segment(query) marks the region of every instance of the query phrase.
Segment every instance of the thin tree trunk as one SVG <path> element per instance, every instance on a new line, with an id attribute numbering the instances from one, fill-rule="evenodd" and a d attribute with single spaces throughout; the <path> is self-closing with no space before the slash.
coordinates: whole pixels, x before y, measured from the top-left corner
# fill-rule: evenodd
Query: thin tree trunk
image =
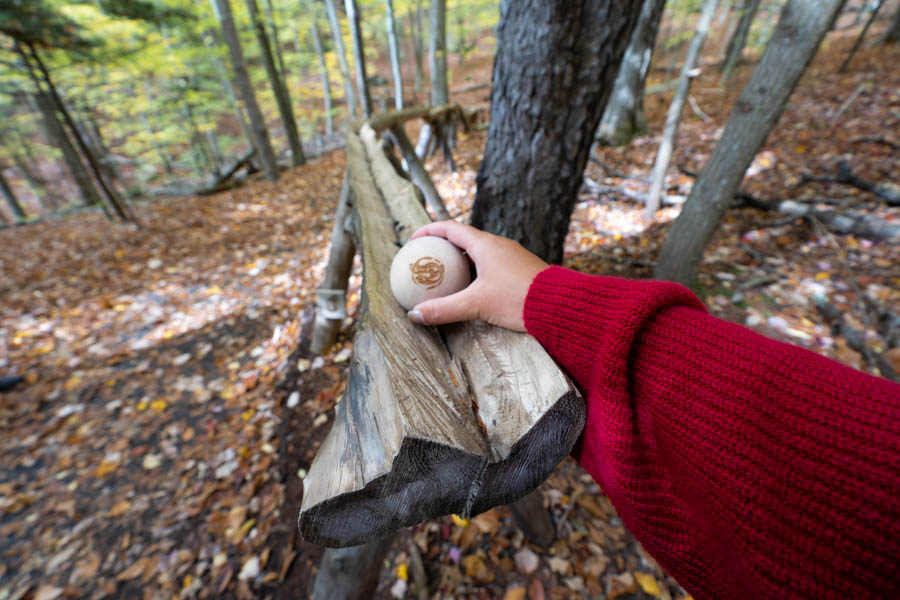
<path id="1" fill-rule="evenodd" d="M 385 0 L 387 30 L 391 67 L 394 86 L 395 107 L 398 111 L 403 109 L 403 88 L 400 65 L 399 47 L 396 33 L 392 0 Z"/>
<path id="2" fill-rule="evenodd" d="M 900 42 L 900 7 L 898 7 L 893 16 L 890 24 L 885 32 L 878 41 L 878 43 L 896 43 Z"/>
<path id="3" fill-rule="evenodd" d="M 254 136 L 235 91 L 224 64 L 215 53 L 212 54 L 212 60 L 214 67 L 231 106 L 239 122 L 244 137 L 251 146 L 255 147 Z M 220 42 L 215 34 L 212 30 L 207 30 L 203 37 L 205 46 L 212 51 Z"/>
<path id="4" fill-rule="evenodd" d="M 782 112 L 792 92 L 841 7 L 843 0 L 790 0 L 785 7 L 771 40 L 731 113 L 722 135 L 692 190 L 682 212 L 673 224 L 663 245 L 655 272 L 656 278 L 675 281 L 688 285 L 693 284 L 704 251 L 742 181 L 744 174 Z"/>
<path id="5" fill-rule="evenodd" d="M 875 8 L 872 12 L 863 29 L 855 41 L 847 57 L 837 72 L 842 74 L 846 69 L 862 42 L 871 25 L 874 21 L 881 9 L 884 3 L 884 0 L 879 0 L 879 1 Z"/>
<path id="6" fill-rule="evenodd" d="M 472 225 L 514 239 L 549 262 L 559 263 L 563 255 L 563 244 L 596 129 L 641 7 L 627 0 L 502 0 L 497 50 L 493 68 L 491 94 L 491 117 L 484 157 L 477 178 L 477 193 L 473 209 Z"/>
<path id="7" fill-rule="evenodd" d="M 22 156 L 16 152 L 12 151 L 11 156 L 14 164 L 21 174 L 31 191 L 45 210 L 51 210 L 57 207 L 55 201 L 48 202 L 47 198 L 51 197 L 48 193 L 45 197 L 45 183 L 37 176 L 33 172 Z"/>
<path id="8" fill-rule="evenodd" d="M 332 101 L 330 91 L 330 84 L 329 77 L 317 23 L 314 18 L 310 30 L 318 62 L 322 82 L 324 103 L 324 108 L 326 120 L 326 134 L 330 136 L 334 130 L 334 120 L 332 112 Z"/>
<path id="9" fill-rule="evenodd" d="M 357 85 L 360 100 L 365 118 L 369 118 L 372 113 L 372 105 L 366 75 L 366 71 L 364 51 L 364 45 L 361 33 L 360 22 L 357 5 L 355 0 L 345 0 L 345 8 L 350 29 L 354 53 L 354 62 Z"/>
<path id="10" fill-rule="evenodd" d="M 3 166 L 0 164 L 0 189 L 14 217 L 15 222 L 19 223 L 27 219 L 27 216 L 10 185 L 3 174 Z"/>
<path id="11" fill-rule="evenodd" d="M 735 67 L 739 62 L 746 44 L 755 17 L 760 5 L 761 0 L 746 0 L 741 10 L 741 14 L 737 28 L 730 40 L 726 50 L 726 55 L 721 68 L 723 80 L 727 81 L 730 77 Z"/>
<path id="12" fill-rule="evenodd" d="M 431 71 L 431 106 L 439 106 L 449 103 L 447 72 L 446 41 L 446 0 L 431 0 L 431 41 L 429 53 L 429 64 Z"/>
<path id="13" fill-rule="evenodd" d="M 102 204 L 102 200 L 95 187 L 81 159 L 59 120 L 52 101 L 46 92 L 39 91 L 31 96 L 41 115 L 48 141 L 60 150 L 64 161 L 73 179 L 81 194 L 84 204 L 90 206 Z"/>
<path id="14" fill-rule="evenodd" d="M 287 74 L 284 62 L 283 55 L 278 38 L 278 30 L 273 7 L 272 0 L 264 0 L 264 10 L 269 31 L 272 47 L 278 68 L 278 72 L 281 79 L 285 86 L 287 86 Z"/>
<path id="15" fill-rule="evenodd" d="M 273 90 L 290 149 L 293 167 L 306 163 L 292 107 L 288 90 L 276 67 L 273 57 L 269 39 L 259 14 L 256 0 L 245 0 L 261 53 L 262 61 L 266 71 Z"/>
<path id="16" fill-rule="evenodd" d="M 174 171 L 170 160 L 156 138 L 157 132 L 151 123 L 145 112 L 141 111 L 139 115 L 143 126 L 149 135 L 151 140 L 151 144 L 162 162 L 165 172 L 171 175 Z"/>
<path id="17" fill-rule="evenodd" d="M 605 108 L 597 133 L 597 138 L 604 143 L 616 146 L 628 144 L 634 136 L 647 130 L 647 125 L 643 107 L 645 81 L 649 70 L 658 30 L 666 0 L 644 0 L 639 18 L 615 81 L 613 92 Z"/>
<path id="18" fill-rule="evenodd" d="M 673 152 L 679 124 L 690 86 L 692 77 L 691 72 L 695 69 L 713 17 L 719 0 L 705 0 L 700 18 L 680 75 L 679 86 L 670 105 L 651 177 L 651 182 L 646 209 L 647 215 L 653 215 L 659 209 L 661 196 L 664 188 L 666 174 Z"/>
<path id="19" fill-rule="evenodd" d="M 421 0 L 416 0 L 415 10 L 409 10 L 408 17 L 410 22 L 411 42 L 413 50 L 415 81 L 416 92 L 419 93 L 423 90 L 424 74 L 424 49 L 422 19 L 422 5 Z"/>
<path id="20" fill-rule="evenodd" d="M 194 153 L 195 165 L 199 174 L 203 174 L 206 170 L 211 173 L 215 170 L 215 166 L 203 142 L 203 137 L 199 130 L 191 107 L 189 103 L 185 102 L 182 105 L 182 110 L 188 126 L 190 143 Z"/>
<path id="21" fill-rule="evenodd" d="M 336 0 L 323 0 L 325 5 L 328 19 L 335 45 L 335 51 L 337 54 L 339 67 L 344 85 L 345 93 L 351 117 L 355 117 L 358 113 L 356 99 L 353 89 L 349 65 L 347 58 L 337 11 L 335 4 Z"/>
<path id="22" fill-rule="evenodd" d="M 239 93 L 247 111 L 250 120 L 255 148 L 264 172 L 270 181 L 277 181 L 280 175 L 277 162 L 263 116 L 256 99 L 250 79 L 240 42 L 234 23 L 229 0 L 211 0 L 222 28 L 223 36 L 231 57 L 232 66 Z"/>
<path id="23" fill-rule="evenodd" d="M 120 219 L 137 224 L 137 220 L 118 195 L 104 179 L 101 169 L 96 158 L 87 144 L 82 137 L 77 126 L 58 93 L 49 72 L 41 59 L 34 46 L 29 44 L 28 46 L 31 56 L 41 73 L 43 81 L 46 86 L 55 109 L 59 111 L 83 155 L 86 159 L 97 182 L 112 208 Z M 26 58 L 31 76 L 31 65 Z M 25 58 L 24 53 L 20 49 L 21 56 Z"/>

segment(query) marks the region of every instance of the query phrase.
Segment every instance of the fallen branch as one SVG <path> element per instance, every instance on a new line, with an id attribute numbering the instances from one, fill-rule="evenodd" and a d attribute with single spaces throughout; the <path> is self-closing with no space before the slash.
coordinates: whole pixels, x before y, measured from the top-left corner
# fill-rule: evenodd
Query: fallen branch
<path id="1" fill-rule="evenodd" d="M 857 137 L 850 140 L 850 143 L 870 143 L 886 145 L 894 150 L 900 150 L 900 144 L 887 139 L 883 137 Z"/>
<path id="2" fill-rule="evenodd" d="M 855 175 L 849 165 L 844 161 L 838 161 L 837 170 L 835 176 L 818 176 L 804 173 L 801 180 L 797 185 L 798 187 L 810 182 L 836 183 L 851 186 L 870 193 L 884 200 L 890 206 L 900 206 L 900 187 L 890 182 L 877 183 L 862 178 Z"/>
<path id="3" fill-rule="evenodd" d="M 816 296 L 814 301 L 818 309 L 831 328 L 833 335 L 840 335 L 847 341 L 847 346 L 862 355 L 867 364 L 877 367 L 884 377 L 896 382 L 900 382 L 900 373 L 896 373 L 882 353 L 876 352 L 867 344 L 865 331 L 853 327 L 845 322 L 843 312 L 835 306 L 827 301 L 824 296 Z"/>
<path id="4" fill-rule="evenodd" d="M 627 174 L 614 169 L 603 163 L 592 153 L 589 159 L 592 162 L 609 174 L 610 176 L 625 179 L 633 180 L 648 184 L 650 183 L 649 178 Z"/>
<path id="5" fill-rule="evenodd" d="M 584 177 L 584 183 L 590 192 L 600 195 L 605 194 L 616 194 L 637 202 L 642 204 L 646 204 L 648 194 L 623 187 L 604 186 L 595 182 L 588 177 Z M 686 200 L 686 196 L 676 195 L 664 195 L 661 199 L 662 205 L 678 205 L 683 204 Z"/>

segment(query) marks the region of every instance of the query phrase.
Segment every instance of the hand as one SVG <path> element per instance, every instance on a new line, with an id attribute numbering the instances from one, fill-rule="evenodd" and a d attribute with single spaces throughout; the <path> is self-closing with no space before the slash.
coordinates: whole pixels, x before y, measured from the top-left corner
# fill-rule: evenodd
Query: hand
<path id="1" fill-rule="evenodd" d="M 422 302 L 409 311 L 408 317 L 414 324 L 437 325 L 475 319 L 481 319 L 498 326 L 517 331 L 525 331 L 523 318 L 524 301 L 534 277 L 549 265 L 516 242 L 503 237 L 484 232 L 470 226 L 447 220 L 427 225 L 416 231 L 411 238 L 416 238 L 428 235 L 443 237 L 466 252 L 475 265 L 477 273 L 475 280 L 465 289 L 452 295 Z"/>

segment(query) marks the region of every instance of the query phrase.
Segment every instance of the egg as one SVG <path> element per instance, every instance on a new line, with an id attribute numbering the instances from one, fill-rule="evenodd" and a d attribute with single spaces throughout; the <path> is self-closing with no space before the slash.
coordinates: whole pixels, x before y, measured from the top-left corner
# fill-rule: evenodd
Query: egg
<path id="1" fill-rule="evenodd" d="M 390 282 L 393 293 L 398 302 L 407 310 L 426 300 L 451 295 L 467 287 L 471 281 L 470 269 L 468 261 L 461 250 L 444 238 L 433 236 L 425 236 L 411 240 L 398 251 L 393 260 L 390 272 Z"/>

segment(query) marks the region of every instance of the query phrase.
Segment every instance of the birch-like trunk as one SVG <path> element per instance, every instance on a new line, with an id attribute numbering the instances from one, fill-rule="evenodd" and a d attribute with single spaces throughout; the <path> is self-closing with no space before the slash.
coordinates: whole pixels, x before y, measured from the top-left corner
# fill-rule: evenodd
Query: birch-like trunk
<path id="1" fill-rule="evenodd" d="M 666 175 L 674 149 L 675 141 L 682 113 L 689 91 L 693 72 L 696 67 L 719 0 L 705 0 L 701 15 L 699 20 L 680 75 L 679 84 L 674 97 L 670 105 L 651 177 L 651 182 L 647 200 L 646 213 L 653 216 L 660 206 L 660 200 L 664 187 Z"/>
<path id="2" fill-rule="evenodd" d="M 223 37 L 230 54 L 234 76 L 238 91 L 249 116 L 254 143 L 260 163 L 267 178 L 271 181 L 277 181 L 280 176 L 276 158 L 262 112 L 258 104 L 249 75 L 238 35 L 234 23 L 230 4 L 230 0 L 211 0 L 222 29 Z"/>
<path id="3" fill-rule="evenodd" d="M 733 108 L 722 135 L 693 188 L 682 212 L 672 226 L 662 247 L 654 277 L 692 285 L 704 251 L 739 187 L 745 172 L 781 114 L 794 88 L 811 60 L 841 7 L 843 0 L 788 0 L 774 33 L 752 75 Z"/>
<path id="4" fill-rule="evenodd" d="M 665 3 L 665 0 L 644 0 L 639 18 L 618 72 L 612 94 L 605 108 L 597 133 L 597 139 L 606 144 L 616 146 L 628 144 L 635 135 L 646 131 L 647 126 L 643 108 L 644 88 Z"/>
<path id="5" fill-rule="evenodd" d="M 355 0 L 345 0 L 345 8 L 350 28 L 354 54 L 354 68 L 357 85 L 357 89 L 365 118 L 369 118 L 372 113 L 372 107 L 366 74 L 364 50 L 364 45 L 361 33 L 360 22 L 357 5 Z"/>
<path id="6" fill-rule="evenodd" d="M 275 96 L 276 101 L 291 152 L 292 166 L 298 166 L 305 163 L 305 158 L 294 115 L 286 83 L 279 73 L 274 60 L 268 34 L 259 14 L 256 0 L 245 0 L 261 53 L 262 61 Z"/>
<path id="7" fill-rule="evenodd" d="M 399 46 L 396 31 L 392 0 L 385 0 L 387 33 L 388 37 L 390 59 L 394 88 L 395 108 L 402 111 L 403 105 L 403 87 L 400 66 Z"/>
<path id="8" fill-rule="evenodd" d="M 350 114 L 352 118 L 358 115 L 356 98 L 353 88 L 349 65 L 347 58 L 339 19 L 335 2 L 338 0 L 323 0 L 326 8 L 327 15 L 335 46 L 335 51 L 338 57 L 338 61 Z"/>
<path id="9" fill-rule="evenodd" d="M 316 54 L 322 82 L 326 128 L 326 135 L 332 135 L 334 130 L 334 121 L 328 71 L 324 56 L 322 44 L 316 21 L 314 18 L 310 28 L 311 36 Z M 298 49 L 299 47 L 299 34 L 298 37 Z"/>

